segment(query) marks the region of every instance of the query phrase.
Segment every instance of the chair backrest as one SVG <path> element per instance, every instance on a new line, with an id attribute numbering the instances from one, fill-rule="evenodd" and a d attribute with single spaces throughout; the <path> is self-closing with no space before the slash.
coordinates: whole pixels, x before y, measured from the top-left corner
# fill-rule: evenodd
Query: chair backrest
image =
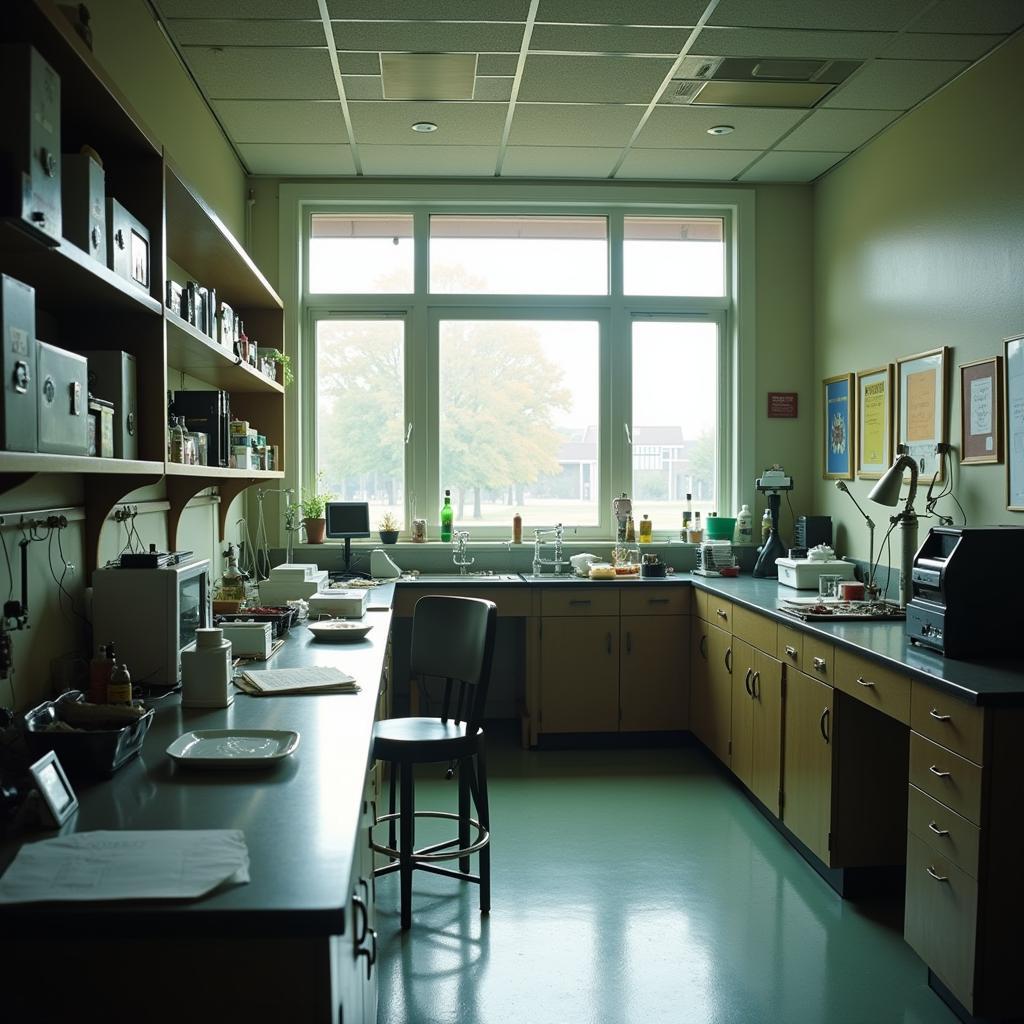
<path id="1" fill-rule="evenodd" d="M 496 623 L 496 605 L 488 600 L 448 596 L 425 596 L 416 603 L 413 618 L 410 669 L 414 675 L 444 678 L 445 685 L 441 714 L 441 721 L 465 722 L 469 732 L 473 732 L 482 722 L 492 664 Z"/>

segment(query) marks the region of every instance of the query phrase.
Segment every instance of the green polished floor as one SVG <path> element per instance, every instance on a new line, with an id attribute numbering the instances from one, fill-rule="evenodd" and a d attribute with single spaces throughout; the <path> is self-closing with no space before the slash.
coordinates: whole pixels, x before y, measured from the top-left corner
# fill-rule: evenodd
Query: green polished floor
<path id="1" fill-rule="evenodd" d="M 664 750 L 521 751 L 509 740 L 490 738 L 493 837 L 493 887 L 491 916 L 480 918 L 477 887 L 419 872 L 414 875 L 413 930 L 404 934 L 399 930 L 397 875 L 377 881 L 377 928 L 381 939 L 379 1024 L 706 1024 L 880 1024 L 910 1022 L 952 1024 L 956 1019 L 927 987 L 925 966 L 901 939 L 901 908 L 890 901 L 872 903 L 841 901 L 697 746 Z M 420 808 L 455 809 L 456 788 L 439 767 L 423 769 L 416 796 Z"/>

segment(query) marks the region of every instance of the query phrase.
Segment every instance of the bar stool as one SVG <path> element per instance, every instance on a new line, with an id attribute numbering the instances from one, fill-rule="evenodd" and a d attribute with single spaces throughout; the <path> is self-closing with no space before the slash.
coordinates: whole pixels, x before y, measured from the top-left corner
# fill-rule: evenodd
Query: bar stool
<path id="1" fill-rule="evenodd" d="M 375 878 L 398 870 L 401 881 L 401 926 L 404 931 L 411 926 L 412 872 L 422 870 L 479 884 L 482 914 L 490 910 L 490 826 L 482 720 L 491 673 L 497 608 L 492 601 L 459 597 L 427 596 L 420 599 L 414 608 L 410 662 L 411 674 L 418 679 L 435 678 L 445 679 L 440 718 L 411 717 L 382 720 L 374 726 L 372 758 L 389 763 L 389 813 L 377 816 L 373 826 L 389 823 L 388 845 L 377 843 L 371 834 L 371 848 L 389 858 L 388 864 L 374 870 Z M 416 810 L 414 799 L 415 765 L 445 762 L 458 765 L 458 812 Z M 458 821 L 458 838 L 415 849 L 415 819 L 421 817 Z M 478 853 L 479 875 L 470 874 L 470 855 Z M 459 870 L 443 867 L 437 862 L 458 858 Z M 396 780 L 400 789 L 400 810 L 396 813 Z"/>

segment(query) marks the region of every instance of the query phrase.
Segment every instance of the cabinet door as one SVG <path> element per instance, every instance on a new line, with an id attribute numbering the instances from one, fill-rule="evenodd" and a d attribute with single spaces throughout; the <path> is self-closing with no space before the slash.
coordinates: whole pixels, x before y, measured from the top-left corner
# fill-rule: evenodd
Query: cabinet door
<path id="1" fill-rule="evenodd" d="M 685 729 L 688 724 L 688 688 L 689 618 L 684 616 L 651 615 L 647 616 L 623 616 L 620 621 L 620 678 L 619 683 L 620 731 L 656 731 Z"/>
<path id="2" fill-rule="evenodd" d="M 756 652 L 751 645 L 734 636 L 732 640 L 733 653 L 732 694 L 731 755 L 730 765 L 733 772 L 749 789 L 753 789 L 753 740 L 754 718 L 753 678 L 756 670 L 755 659 Z"/>
<path id="3" fill-rule="evenodd" d="M 540 671 L 541 729 L 545 733 L 617 731 L 618 727 L 619 692 L 619 616 L 543 617 L 541 624 L 541 667 Z"/>
<path id="4" fill-rule="evenodd" d="M 695 616 L 690 619 L 691 633 L 690 658 L 690 727 L 695 736 L 706 745 L 710 747 L 709 707 L 710 703 L 709 687 L 708 628 L 706 619 Z"/>
<path id="5" fill-rule="evenodd" d="M 730 753 L 732 706 L 732 637 L 730 633 L 709 624 L 707 641 L 709 682 L 708 691 L 708 725 L 709 739 L 705 741 L 712 752 L 726 765 L 730 765 Z"/>
<path id="6" fill-rule="evenodd" d="M 780 810 L 779 800 L 781 783 L 782 753 L 782 663 L 762 652 L 755 651 L 755 671 L 751 682 L 753 710 L 751 792 L 777 817 Z"/>
<path id="7" fill-rule="evenodd" d="M 784 715 L 785 759 L 783 783 L 784 801 L 782 819 L 787 826 L 811 851 L 828 865 L 832 778 L 833 691 L 831 687 L 799 672 L 787 672 Z"/>

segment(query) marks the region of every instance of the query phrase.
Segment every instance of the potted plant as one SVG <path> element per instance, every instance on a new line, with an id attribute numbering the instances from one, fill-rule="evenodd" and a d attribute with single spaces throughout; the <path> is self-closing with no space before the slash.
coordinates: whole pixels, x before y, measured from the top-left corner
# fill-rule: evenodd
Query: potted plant
<path id="1" fill-rule="evenodd" d="M 385 512 L 378 523 L 378 528 L 380 539 L 383 544 L 393 544 L 397 542 L 399 535 L 399 529 L 396 517 L 390 512 Z"/>
<path id="2" fill-rule="evenodd" d="M 266 354 L 266 358 L 276 364 L 276 374 L 275 379 L 285 387 L 289 386 L 294 381 L 294 375 L 292 370 L 290 357 L 277 349 L 273 349 Z"/>
<path id="3" fill-rule="evenodd" d="M 299 504 L 302 515 L 302 523 L 305 528 L 308 544 L 324 544 L 326 526 L 326 521 L 324 517 L 325 506 L 334 496 L 333 492 L 321 490 L 323 482 L 323 473 L 317 473 L 315 485 L 309 493 L 305 493 Z"/>

